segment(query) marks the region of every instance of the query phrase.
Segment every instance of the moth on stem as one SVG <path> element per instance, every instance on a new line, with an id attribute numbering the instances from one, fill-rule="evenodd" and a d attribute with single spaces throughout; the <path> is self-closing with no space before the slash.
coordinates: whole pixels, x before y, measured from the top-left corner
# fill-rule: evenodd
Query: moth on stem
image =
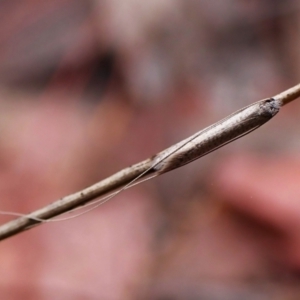
<path id="1" fill-rule="evenodd" d="M 200 131 L 188 138 L 172 146 L 150 158 L 124 169 L 105 179 L 83 190 L 68 196 L 62 198 L 46 206 L 27 215 L 22 215 L 18 218 L 0 226 L 0 240 L 4 239 L 43 223 L 57 220 L 52 218 L 60 215 L 91 204 L 96 205 L 88 210 L 91 210 L 109 200 L 117 194 L 126 189 L 136 184 L 180 167 L 197 159 L 255 130 L 274 117 L 279 111 L 282 106 L 294 100 L 300 96 L 300 84 L 299 84 L 271 98 L 261 100 L 239 110 L 218 122 Z M 93 200 L 109 193 L 109 195 L 100 199 L 100 202 Z M 14 213 L 6 213 L 8 214 L 19 215 Z"/>

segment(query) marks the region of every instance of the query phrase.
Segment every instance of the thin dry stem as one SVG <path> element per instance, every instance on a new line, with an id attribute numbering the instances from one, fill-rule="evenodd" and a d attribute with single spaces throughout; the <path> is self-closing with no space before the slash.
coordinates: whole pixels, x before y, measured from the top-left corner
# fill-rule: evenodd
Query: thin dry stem
<path id="1" fill-rule="evenodd" d="M 83 190 L 56 201 L 51 204 L 33 212 L 6 223 L 0 226 L 0 240 L 2 240 L 34 227 L 54 217 L 73 210 L 90 202 L 101 196 L 105 195 L 121 188 L 122 190 L 135 184 L 140 180 L 156 174 L 153 163 L 155 158 L 151 158 L 124 169 L 109 177 Z M 273 99 L 280 101 L 282 106 L 294 100 L 300 96 L 300 84 L 295 86 L 273 97 Z"/>
<path id="2" fill-rule="evenodd" d="M 293 101 L 299 97 L 300 95 L 300 84 L 299 84 L 295 86 L 273 97 L 273 98 L 282 102 L 282 106 L 283 106 Z"/>

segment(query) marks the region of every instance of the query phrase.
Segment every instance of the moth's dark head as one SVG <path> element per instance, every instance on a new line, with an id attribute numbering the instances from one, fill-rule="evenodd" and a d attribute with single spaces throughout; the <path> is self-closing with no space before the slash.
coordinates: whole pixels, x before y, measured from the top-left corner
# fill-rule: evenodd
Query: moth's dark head
<path id="1" fill-rule="evenodd" d="M 271 98 L 264 100 L 261 104 L 260 109 L 261 107 L 261 113 L 259 114 L 264 115 L 270 117 L 272 117 L 276 115 L 279 111 L 281 106 L 281 102 L 280 101 L 273 98 Z"/>

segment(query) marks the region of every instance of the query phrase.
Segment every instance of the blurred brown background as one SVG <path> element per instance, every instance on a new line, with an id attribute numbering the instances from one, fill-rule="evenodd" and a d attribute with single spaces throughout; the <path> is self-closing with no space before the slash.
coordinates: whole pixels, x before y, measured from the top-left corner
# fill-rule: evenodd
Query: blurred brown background
<path id="1" fill-rule="evenodd" d="M 226 0 L 220 1 L 198 0 L 76 0 L 28 1 L 1 0 L 0 7 L 0 209 L 6 211 L 29 212 L 94 183 L 129 165 L 146 158 L 244 106 L 260 99 L 269 97 L 300 82 L 300 0 Z M 1 242 L 0 247 L 0 299 L 158 299 L 190 300 L 199 299 L 299 299 L 300 241 L 300 100 L 284 108 L 272 121 L 253 133 L 185 167 L 128 190 L 94 211 L 69 221 L 43 225 Z M 13 218 L 8 216 L 1 216 L 2 223 Z"/>

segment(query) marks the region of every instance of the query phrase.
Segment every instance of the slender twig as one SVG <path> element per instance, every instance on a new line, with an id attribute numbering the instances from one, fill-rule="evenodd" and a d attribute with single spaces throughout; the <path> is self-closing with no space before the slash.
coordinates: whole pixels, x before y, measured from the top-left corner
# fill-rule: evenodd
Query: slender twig
<path id="1" fill-rule="evenodd" d="M 65 197 L 27 215 L 24 215 L 0 226 L 0 240 L 4 239 L 36 226 L 44 222 L 49 222 L 54 217 L 81 207 L 92 202 L 97 198 L 107 194 L 111 193 L 102 203 L 109 200 L 118 193 L 138 183 L 159 175 L 182 166 L 219 148 L 243 136 L 256 129 L 271 119 L 279 111 L 280 107 L 294 100 L 300 96 L 300 83 L 298 85 L 283 92 L 271 98 L 258 101 L 236 112 L 222 120 L 200 131 L 189 138 L 182 141 L 159 153 L 153 157 L 124 169 L 109 177 L 83 190 L 71 195 Z"/>
<path id="2" fill-rule="evenodd" d="M 282 106 L 287 104 L 292 101 L 296 99 L 300 96 L 300 84 L 299 84 L 295 86 L 273 97 L 273 98 L 282 102 Z"/>

